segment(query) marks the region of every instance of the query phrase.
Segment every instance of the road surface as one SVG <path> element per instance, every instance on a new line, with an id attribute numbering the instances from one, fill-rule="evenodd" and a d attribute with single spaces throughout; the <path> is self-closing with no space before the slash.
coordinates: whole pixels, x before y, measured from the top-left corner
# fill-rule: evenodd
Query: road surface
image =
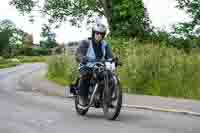
<path id="1" fill-rule="evenodd" d="M 200 127 L 199 125 L 200 121 L 200 117 L 189 116 L 185 115 L 169 113 L 148 111 L 143 110 L 129 109 L 123 108 L 119 117 L 116 121 L 109 121 L 104 119 L 102 110 L 100 109 L 96 110 L 91 108 L 86 116 L 78 116 L 75 111 L 72 99 L 63 98 L 63 97 L 50 96 L 46 96 L 39 93 L 35 93 L 21 86 L 20 81 L 27 76 L 31 76 L 31 72 L 35 73 L 42 69 L 46 69 L 44 64 L 37 63 L 35 64 L 27 64 L 18 66 L 14 68 L 2 69 L 0 71 L 0 133 L 71 133 L 108 133 L 129 133 L 133 132 L 136 133 L 200 133 Z"/>

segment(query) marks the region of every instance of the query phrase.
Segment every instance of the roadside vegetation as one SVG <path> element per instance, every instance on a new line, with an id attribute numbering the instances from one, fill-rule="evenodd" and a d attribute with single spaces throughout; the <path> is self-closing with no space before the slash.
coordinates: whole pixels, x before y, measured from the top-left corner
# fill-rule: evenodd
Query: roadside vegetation
<path id="1" fill-rule="evenodd" d="M 20 61 L 16 60 L 2 59 L 4 58 L 0 56 L 0 69 L 4 68 L 11 67 L 15 66 L 19 64 L 19 62 Z"/>
<path id="2" fill-rule="evenodd" d="M 162 47 L 158 44 L 145 44 L 141 43 L 136 40 L 120 41 L 116 41 L 116 39 L 109 39 L 110 43 L 112 43 L 113 50 L 115 54 L 119 57 L 123 64 L 118 71 L 123 87 L 123 91 L 127 93 L 138 94 L 153 95 L 157 96 L 176 97 L 185 98 L 200 99 L 200 58 L 199 49 L 191 49 L 190 54 L 187 53 L 182 49 Z M 78 76 L 78 67 L 75 61 L 74 56 L 69 56 L 69 53 L 64 55 L 54 56 L 48 61 L 48 78 L 59 84 L 64 85 L 68 85 L 71 83 L 75 82 L 75 80 Z M 125 47 L 124 48 L 116 47 L 120 45 Z"/>
<path id="3" fill-rule="evenodd" d="M 59 55 L 55 55 L 50 58 L 49 57 L 48 64 L 48 69 L 47 76 L 49 80 L 52 80 L 57 83 L 63 85 L 68 85 L 73 82 L 75 81 L 75 80 L 78 76 L 78 65 L 74 59 L 74 57 L 66 53 L 67 54 Z"/>
<path id="4" fill-rule="evenodd" d="M 58 44 L 55 39 L 55 35 L 47 26 L 43 27 L 41 35 L 42 39 L 38 44 L 34 43 L 34 39 L 32 35 L 23 31 L 22 29 L 17 28 L 17 26 L 10 20 L 6 19 L 4 20 L 0 20 L 0 68 L 4 68 L 11 67 L 18 65 L 22 63 L 42 62 L 46 62 L 47 59 L 50 55 L 55 54 L 61 53 L 64 45 Z"/>
<path id="5" fill-rule="evenodd" d="M 119 56 L 123 63 L 123 66 L 119 68 L 119 73 L 124 91 L 128 93 L 178 97 L 187 98 L 200 99 L 200 75 L 200 61 L 199 57 L 200 41 L 200 14 L 200 4 L 194 0 L 186 1 L 180 0 L 176 0 L 176 8 L 177 8 L 185 12 L 190 17 L 189 21 L 181 22 L 173 25 L 171 32 L 154 27 L 149 16 L 148 10 L 145 6 L 143 0 L 135 0 L 97 1 L 93 0 L 81 2 L 79 1 L 71 1 L 47 0 L 43 6 L 39 5 L 40 1 L 36 2 L 33 0 L 26 0 L 29 2 L 24 2 L 24 0 L 10 0 L 10 4 L 17 8 L 20 13 L 31 15 L 32 11 L 38 8 L 38 10 L 43 11 L 43 17 L 46 15 L 49 19 L 48 23 L 43 25 L 41 36 L 45 39 L 39 43 L 42 49 L 33 48 L 32 37 L 23 31 L 18 29 L 11 23 L 7 21 L 3 21 L 0 25 L 0 56 L 8 57 L 12 57 L 20 53 L 24 56 L 39 56 L 49 52 L 45 51 L 56 46 L 55 36 L 50 27 L 58 27 L 67 20 L 74 26 L 80 27 L 85 18 L 87 24 L 91 24 L 97 16 L 104 16 L 107 20 L 110 32 L 108 38 L 109 43 L 111 44 L 115 55 Z M 63 85 L 68 85 L 76 79 L 77 75 L 77 65 L 72 54 L 66 53 L 65 54 L 52 56 L 48 61 L 48 70 L 47 77 L 51 80 Z M 19 40 L 14 43 L 10 40 Z M 15 43 L 20 41 L 23 40 L 21 44 Z M 14 35 L 18 33 L 18 37 Z"/>
<path id="6" fill-rule="evenodd" d="M 191 49 L 189 54 L 184 51 L 184 49 L 179 50 L 176 48 L 162 47 L 158 44 L 146 44 L 142 45 L 136 41 L 127 41 L 127 46 L 123 49 L 117 49 L 114 51 L 117 51 L 116 55 L 119 55 L 124 65 L 119 69 L 119 73 L 123 87 L 125 92 L 130 93 L 142 94 L 159 96 L 176 97 L 200 99 L 200 56 L 200 48 Z"/>
<path id="7" fill-rule="evenodd" d="M 40 62 L 44 62 L 44 63 L 48 60 L 49 56 L 18 56 L 14 58 L 6 58 L 0 57 L 0 69 L 11 67 L 14 67 L 20 64 L 25 63 L 33 63 Z"/>

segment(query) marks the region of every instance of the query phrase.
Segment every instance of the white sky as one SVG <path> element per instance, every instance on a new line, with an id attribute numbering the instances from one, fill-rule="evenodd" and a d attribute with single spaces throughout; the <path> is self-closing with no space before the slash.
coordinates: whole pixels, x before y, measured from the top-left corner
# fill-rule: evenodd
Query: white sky
<path id="1" fill-rule="evenodd" d="M 150 17 L 151 20 L 154 26 L 167 29 L 169 30 L 172 24 L 174 24 L 178 22 L 187 21 L 188 19 L 184 12 L 179 10 L 174 7 L 175 5 L 175 0 L 144 0 L 145 6 L 147 7 Z M 14 7 L 12 7 L 8 4 L 9 0 L 1 0 L 0 7 L 0 20 L 5 19 L 9 19 L 13 21 L 16 25 L 18 27 L 31 34 L 33 34 L 35 44 L 36 43 L 38 43 L 40 39 L 41 25 L 46 21 L 38 16 L 37 22 L 36 20 L 32 25 L 28 20 L 30 19 L 27 16 L 25 17 L 19 14 Z M 56 40 L 61 43 L 64 42 L 79 40 L 87 37 L 90 35 L 90 31 L 89 31 L 85 29 L 79 29 L 75 27 L 71 27 L 68 23 L 64 23 L 60 28 L 55 30 L 56 34 Z"/>

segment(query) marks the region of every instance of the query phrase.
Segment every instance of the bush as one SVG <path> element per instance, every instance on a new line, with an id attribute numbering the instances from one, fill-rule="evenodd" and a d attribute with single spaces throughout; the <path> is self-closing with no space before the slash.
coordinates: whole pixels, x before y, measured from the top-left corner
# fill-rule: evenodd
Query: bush
<path id="1" fill-rule="evenodd" d="M 21 49 L 18 53 L 19 55 L 32 56 L 43 56 L 50 55 L 50 50 L 49 49 L 41 48 L 25 48 Z"/>
<path id="2" fill-rule="evenodd" d="M 49 53 L 51 52 L 47 49 L 39 48 L 33 48 L 32 51 L 32 56 L 43 56 L 51 54 Z"/>

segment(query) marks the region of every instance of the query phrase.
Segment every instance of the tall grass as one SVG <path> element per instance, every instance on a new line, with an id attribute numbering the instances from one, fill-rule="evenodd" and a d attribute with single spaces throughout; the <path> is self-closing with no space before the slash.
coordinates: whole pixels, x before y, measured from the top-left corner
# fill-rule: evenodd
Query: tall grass
<path id="1" fill-rule="evenodd" d="M 156 47 L 152 45 L 136 46 L 132 47 L 127 47 L 125 51 L 127 55 L 123 60 L 124 64 L 119 71 L 123 86 L 127 92 L 131 93 L 135 93 L 151 95 L 168 96 L 188 98 L 200 99 L 200 54 L 195 54 L 187 55 L 183 52 L 174 48 L 162 48 Z"/>
<path id="2" fill-rule="evenodd" d="M 187 98 L 200 99 L 200 49 L 194 49 L 194 51 L 189 54 L 185 54 L 184 51 L 179 50 L 175 48 L 168 48 L 153 44 L 147 44 L 145 45 L 140 43 L 135 40 L 108 40 L 112 45 L 113 50 L 115 55 L 119 56 L 123 64 L 118 70 L 121 81 L 125 92 L 132 93 L 142 94 L 163 96 L 172 97 L 178 97 Z M 78 75 L 78 64 L 76 64 L 74 57 L 66 54 L 62 56 L 53 56 L 48 62 L 49 65 L 48 70 L 48 75 L 49 79 L 53 80 L 61 84 L 67 85 L 73 82 Z"/>
<path id="3" fill-rule="evenodd" d="M 49 56 L 17 56 L 16 58 L 20 60 L 21 63 L 27 63 L 40 62 L 46 62 L 47 61 Z"/>
<path id="4" fill-rule="evenodd" d="M 77 78 L 78 74 L 78 65 L 75 60 L 73 56 L 68 54 L 69 55 L 65 54 L 66 55 L 55 55 L 49 58 L 48 63 L 48 71 L 47 75 L 49 79 L 54 81 L 62 85 L 68 85 L 73 82 Z"/>

